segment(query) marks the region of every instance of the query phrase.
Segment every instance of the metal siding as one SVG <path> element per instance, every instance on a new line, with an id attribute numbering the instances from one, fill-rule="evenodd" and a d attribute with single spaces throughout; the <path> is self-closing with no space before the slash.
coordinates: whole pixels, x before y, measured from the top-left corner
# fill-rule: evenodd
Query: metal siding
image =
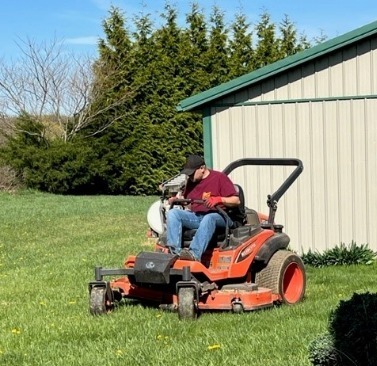
<path id="1" fill-rule="evenodd" d="M 212 130 L 217 141 L 213 143 L 215 168 L 222 169 L 232 161 L 242 157 L 299 157 L 305 165 L 303 173 L 278 203 L 276 221 L 283 224 L 291 239 L 291 248 L 299 252 L 311 250 L 323 251 L 343 242 L 347 244 L 354 240 L 359 244 L 368 242 L 371 248 L 377 249 L 376 231 L 369 225 L 377 219 L 376 200 L 376 175 L 377 127 L 373 117 L 377 112 L 377 100 L 343 100 L 322 102 L 234 107 L 222 110 L 218 109 L 212 118 Z M 292 171 L 289 167 L 238 168 L 230 177 L 244 188 L 247 206 L 256 209 L 261 212 L 268 213 L 266 202 L 267 195 L 273 192 Z"/>
<path id="2" fill-rule="evenodd" d="M 367 121 L 365 117 L 365 101 L 361 100 L 353 102 L 351 106 L 352 114 L 352 126 L 353 150 L 352 172 L 353 198 L 353 204 L 354 210 L 352 213 L 354 229 L 353 236 L 355 238 L 365 237 L 366 240 L 365 234 L 368 230 L 367 224 L 367 212 L 366 207 L 368 196 L 369 187 L 366 186 L 367 178 L 366 174 L 367 164 L 366 156 L 367 136 L 366 129 Z"/>
<path id="3" fill-rule="evenodd" d="M 338 192 L 339 181 L 338 170 L 339 163 L 337 141 L 339 120 L 337 117 L 337 103 L 323 103 L 323 109 L 324 113 L 323 120 L 325 128 L 324 133 L 324 163 L 323 172 L 325 181 L 324 182 L 325 186 L 323 228 L 325 230 L 326 240 L 318 249 L 320 250 L 327 249 L 337 244 L 341 235 L 340 222 Z"/>
<path id="4" fill-rule="evenodd" d="M 365 184 L 366 196 L 366 201 L 363 209 L 367 212 L 366 225 L 367 230 L 365 235 L 366 237 L 365 241 L 377 251 L 377 231 L 374 225 L 377 220 L 377 161 L 376 157 L 377 147 L 377 128 L 375 120 L 376 120 L 377 111 L 376 100 L 371 101 L 366 101 L 365 107 L 366 135 L 366 180 Z"/>
<path id="5" fill-rule="evenodd" d="M 290 99 L 322 98 L 342 96 L 365 95 L 371 94 L 377 91 L 377 74 L 376 70 L 377 58 L 377 39 L 365 40 L 361 43 L 327 55 L 318 59 L 314 62 L 302 65 L 285 73 L 265 81 L 252 87 L 247 94 L 243 91 L 232 95 L 232 102 L 237 101 L 239 102 L 247 100 L 251 102 L 264 101 L 274 101 Z M 223 101 L 231 102 L 230 96 Z"/>
<path id="6" fill-rule="evenodd" d="M 329 60 L 328 58 L 324 58 L 319 60 L 316 62 L 315 88 L 316 87 L 315 93 L 316 97 L 326 95 L 330 94 L 329 93 L 330 79 Z"/>
<path id="7" fill-rule="evenodd" d="M 343 95 L 346 96 L 358 95 L 357 84 L 358 73 L 357 64 L 357 58 L 356 47 L 352 47 L 345 50 L 343 52 Z"/>
<path id="8" fill-rule="evenodd" d="M 352 178 L 353 142 L 351 137 L 352 131 L 352 127 L 350 115 L 350 104 L 349 100 L 344 102 L 337 102 L 337 118 L 339 119 L 338 128 L 338 174 L 339 176 L 338 195 L 340 223 L 340 230 L 341 234 L 340 241 L 344 238 L 353 239 L 353 223 L 352 219 L 354 210 L 352 196 L 353 187 L 352 186 Z"/>
<path id="9" fill-rule="evenodd" d="M 328 94 L 329 97 L 340 96 L 344 95 L 343 94 L 343 73 L 342 54 L 338 52 L 334 55 L 330 55 L 329 58 L 330 78 L 330 82 Z"/>
<path id="10" fill-rule="evenodd" d="M 352 97 L 372 95 L 377 92 L 377 40 L 374 38 L 317 59 L 313 62 L 294 69 L 279 77 L 275 77 L 256 85 L 241 93 L 235 93 L 225 99 L 229 103 L 257 102 L 256 104 L 212 109 L 212 134 L 214 168 L 222 169 L 232 161 L 241 157 L 299 157 L 304 163 L 303 173 L 279 202 L 276 220 L 283 224 L 291 239 L 291 247 L 299 252 L 311 249 L 322 251 L 343 242 L 347 244 L 354 240 L 359 244 L 368 243 L 372 249 L 377 250 L 377 232 L 373 225 L 377 218 L 377 124 L 374 119 L 377 114 L 377 99 L 353 99 Z M 267 214 L 266 199 L 290 172 L 290 168 L 241 168 L 231 175 L 232 179 L 244 187 L 247 206 Z M 346 97 L 350 99 L 328 100 L 324 98 Z M 294 102 L 285 103 L 286 99 Z M 317 101 L 312 98 L 323 98 Z"/>
<path id="11" fill-rule="evenodd" d="M 316 97 L 315 92 L 315 87 L 316 83 L 314 64 L 310 63 L 311 64 L 304 65 L 303 68 L 302 91 L 301 98 L 311 98 Z"/>
<path id="12" fill-rule="evenodd" d="M 371 44 L 370 59 L 371 59 L 369 73 L 369 77 L 371 81 L 371 94 L 377 94 L 377 38 L 373 38 L 371 41 L 370 46 Z M 369 70 L 365 70 L 366 73 Z"/>
<path id="13" fill-rule="evenodd" d="M 357 95 L 366 95 L 372 92 L 373 88 L 373 79 L 371 78 L 372 58 L 373 53 L 369 52 L 371 47 L 370 43 L 364 43 L 358 46 L 358 55 L 357 64 L 358 76 L 356 81 L 357 91 Z"/>

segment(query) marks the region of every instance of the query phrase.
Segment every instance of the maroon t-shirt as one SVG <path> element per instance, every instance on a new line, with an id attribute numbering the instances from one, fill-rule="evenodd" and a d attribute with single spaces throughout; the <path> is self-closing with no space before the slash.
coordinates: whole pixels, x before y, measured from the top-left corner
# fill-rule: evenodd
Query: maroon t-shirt
<path id="1" fill-rule="evenodd" d="M 232 182 L 227 175 L 221 172 L 213 170 L 210 170 L 210 174 L 206 178 L 201 180 L 198 182 L 193 182 L 189 179 L 188 179 L 184 193 L 184 197 L 188 199 L 197 200 L 204 200 L 212 196 L 219 196 L 223 197 L 238 196 L 238 193 L 235 188 Z M 195 203 L 191 203 L 191 211 L 198 213 L 202 212 L 205 213 L 212 211 L 216 212 L 216 209 L 211 209 L 207 207 L 203 204 Z"/>

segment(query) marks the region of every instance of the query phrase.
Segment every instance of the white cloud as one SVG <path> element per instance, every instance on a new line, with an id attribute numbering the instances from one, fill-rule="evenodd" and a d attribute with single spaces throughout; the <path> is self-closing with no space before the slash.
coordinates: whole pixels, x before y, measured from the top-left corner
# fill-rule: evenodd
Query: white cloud
<path id="1" fill-rule="evenodd" d="M 85 45 L 96 45 L 98 42 L 98 37 L 94 36 L 89 36 L 87 37 L 83 37 L 69 38 L 64 41 L 68 44 Z"/>
<path id="2" fill-rule="evenodd" d="M 113 5 L 113 1 L 111 0 L 91 0 L 95 5 L 98 8 L 102 10 L 106 10 L 106 11 L 111 7 L 109 6 Z"/>

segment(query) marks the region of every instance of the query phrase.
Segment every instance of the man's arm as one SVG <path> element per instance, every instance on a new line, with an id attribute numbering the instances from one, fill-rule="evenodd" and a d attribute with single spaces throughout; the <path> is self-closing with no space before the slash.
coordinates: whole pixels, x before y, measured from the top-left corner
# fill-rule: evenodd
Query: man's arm
<path id="1" fill-rule="evenodd" d="M 212 208 L 218 205 L 221 205 L 227 207 L 235 207 L 239 205 L 240 204 L 240 200 L 238 196 L 234 195 L 234 196 L 225 197 L 217 196 L 212 196 L 205 200 L 205 205 L 210 208 Z"/>
<path id="2" fill-rule="evenodd" d="M 241 202 L 240 201 L 239 196 L 234 195 L 234 196 L 225 197 L 221 197 L 222 203 L 224 206 L 229 207 L 235 207 L 239 205 L 240 205 Z"/>

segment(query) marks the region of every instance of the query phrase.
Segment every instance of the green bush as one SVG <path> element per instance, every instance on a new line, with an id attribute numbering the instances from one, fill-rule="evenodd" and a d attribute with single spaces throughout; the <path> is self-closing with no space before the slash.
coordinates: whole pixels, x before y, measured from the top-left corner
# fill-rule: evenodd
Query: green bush
<path id="1" fill-rule="evenodd" d="M 324 333 L 317 338 L 312 341 L 309 346 L 309 359 L 313 365 L 318 366 L 337 366 L 337 361 L 336 352 L 334 348 L 334 344 L 333 337 L 328 333 Z"/>
<path id="2" fill-rule="evenodd" d="M 341 365 L 347 366 L 360 365 L 377 365 L 377 294 L 372 294 L 368 292 L 361 294 L 354 294 L 350 300 L 340 302 L 337 308 L 331 315 L 329 329 L 334 338 L 334 345 L 337 350 L 339 360 Z"/>
<path id="3" fill-rule="evenodd" d="M 353 240 L 348 246 L 343 243 L 338 246 L 324 251 L 323 253 L 309 251 L 308 253 L 302 255 L 302 259 L 306 265 L 310 265 L 316 267 L 321 267 L 335 265 L 369 264 L 370 264 L 374 261 L 376 257 L 376 253 L 369 248 L 367 244 L 361 244 L 359 247 Z"/>
<path id="4" fill-rule="evenodd" d="M 361 294 L 354 293 L 351 299 L 340 302 L 335 310 L 330 313 L 328 328 L 328 333 L 320 336 L 313 341 L 309 346 L 309 358 L 313 365 L 320 366 L 334 366 L 377 365 L 377 293 L 372 294 L 368 292 Z"/>

